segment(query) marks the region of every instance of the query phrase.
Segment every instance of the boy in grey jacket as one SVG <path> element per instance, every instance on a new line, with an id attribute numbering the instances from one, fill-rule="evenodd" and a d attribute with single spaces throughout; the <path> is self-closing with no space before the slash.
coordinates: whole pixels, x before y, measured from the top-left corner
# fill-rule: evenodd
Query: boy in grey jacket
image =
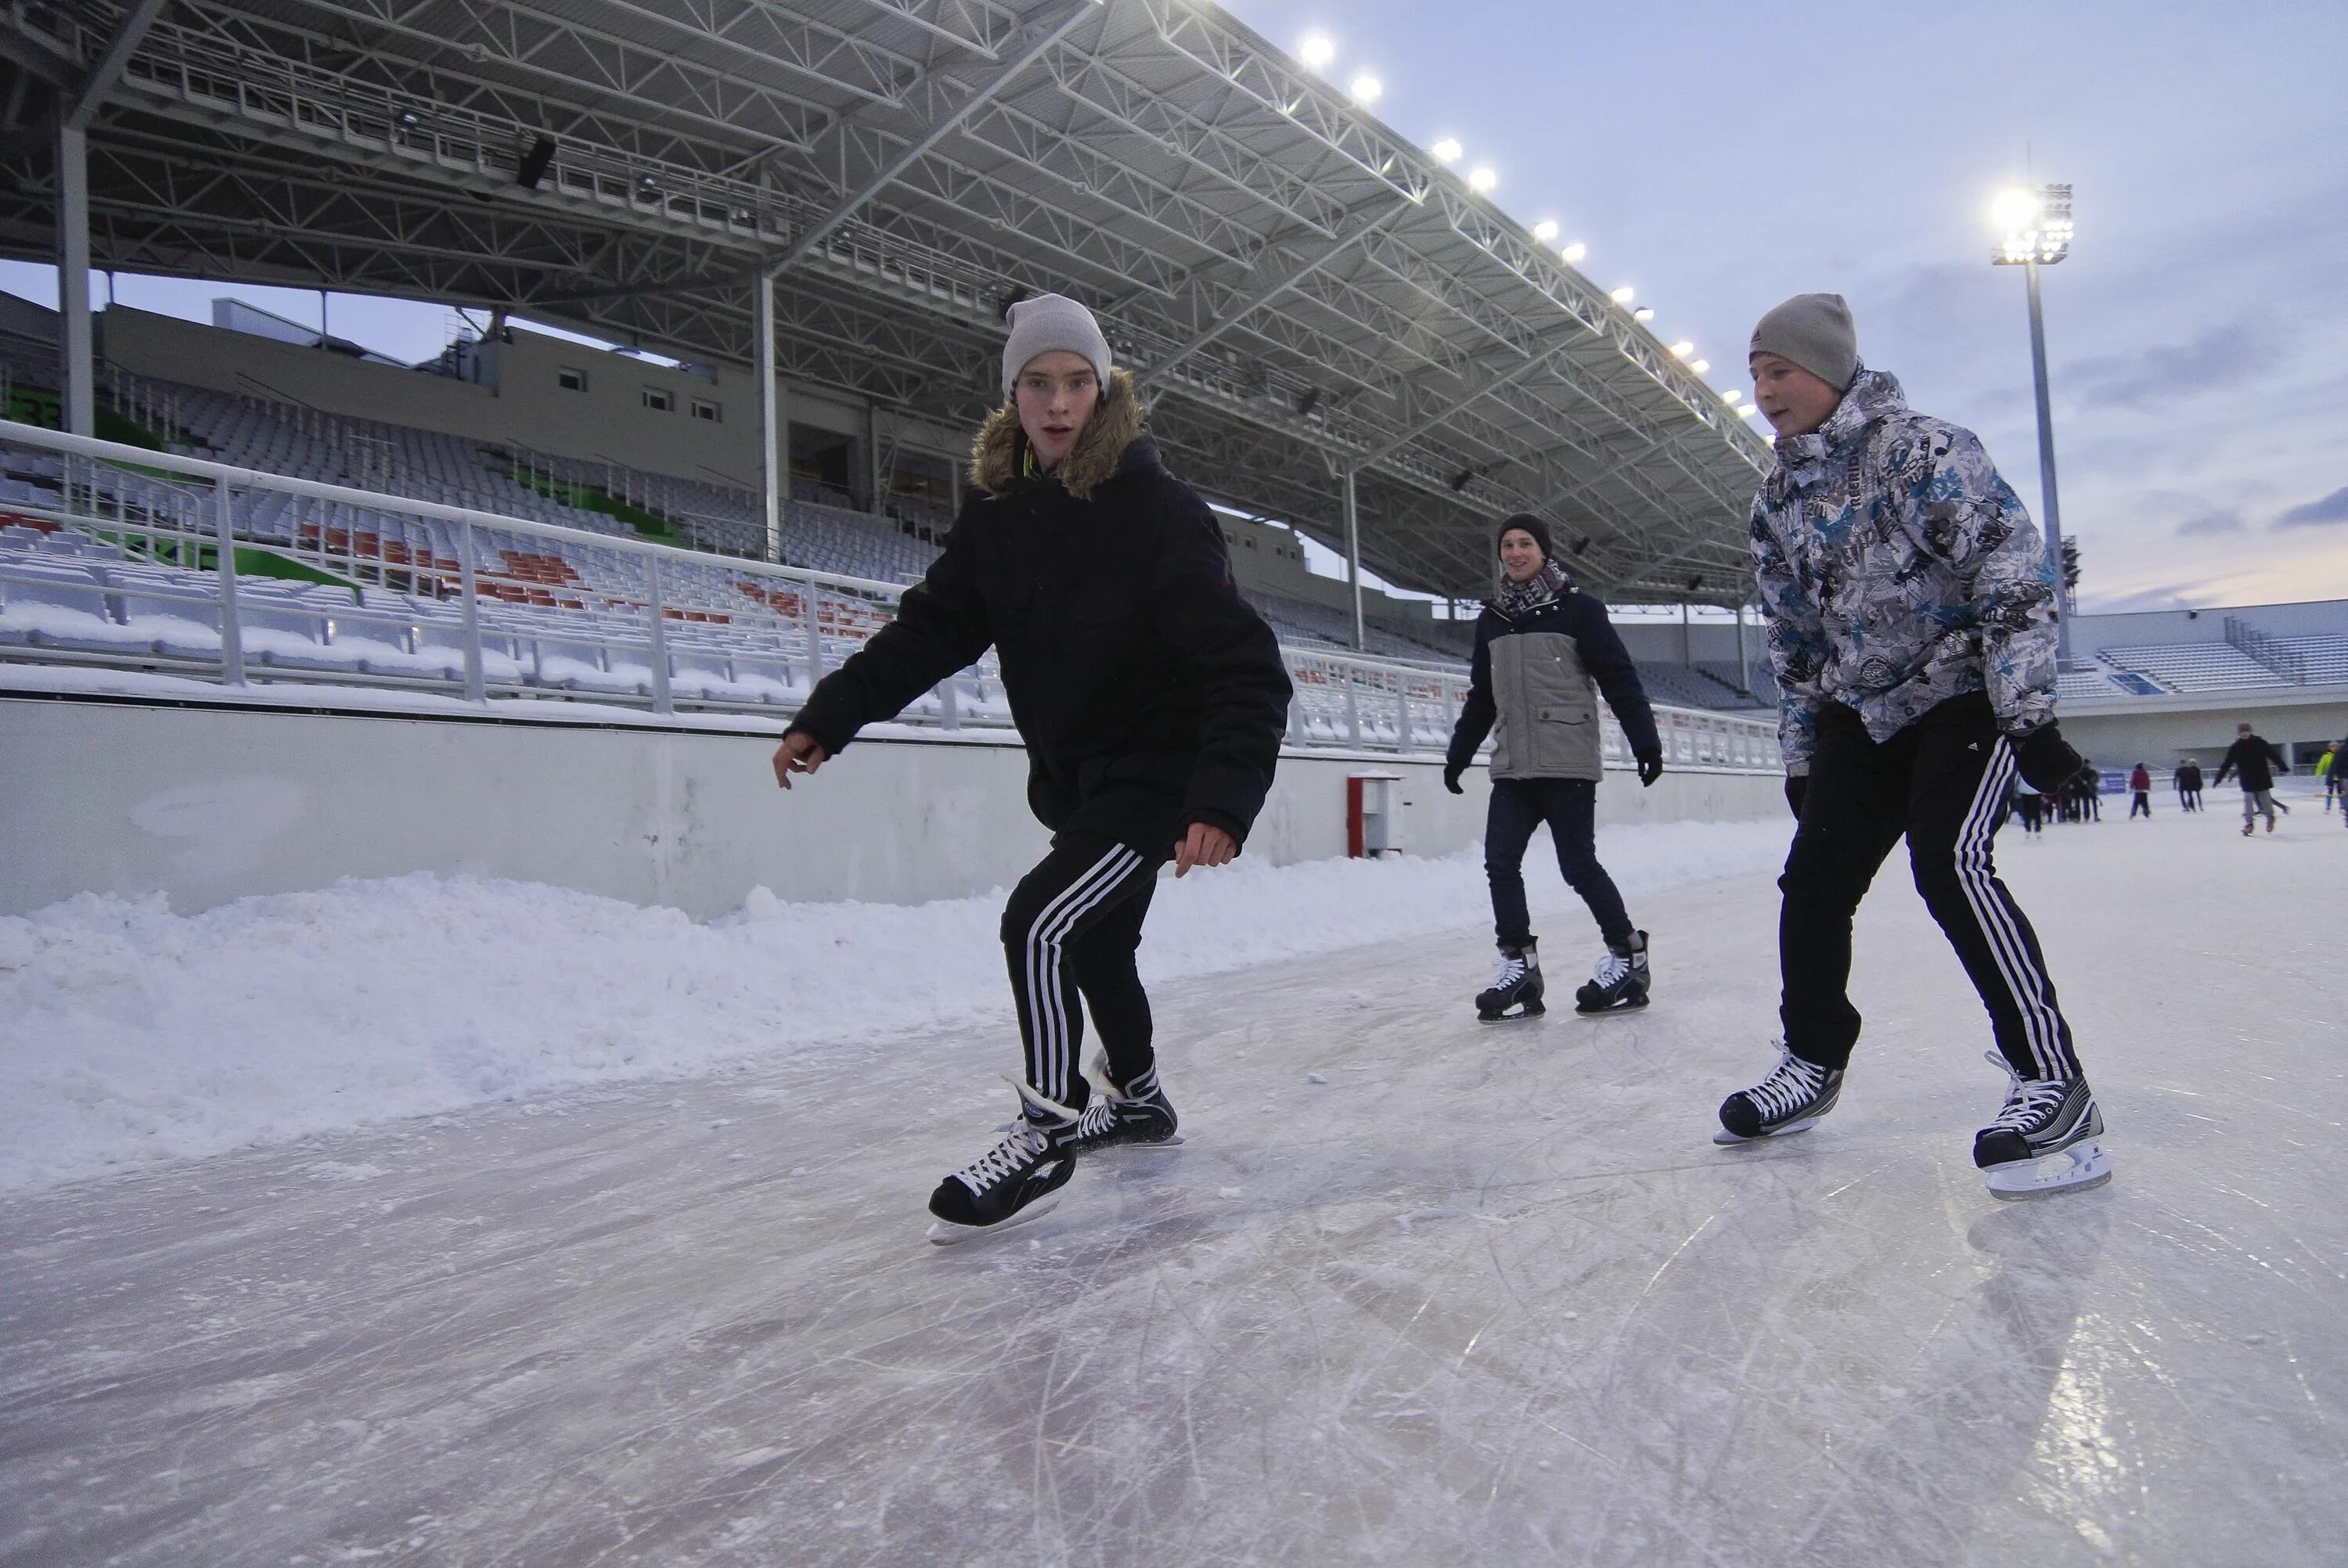
<path id="1" fill-rule="evenodd" d="M 1981 995 L 2013 1085 L 1999 1115 L 1977 1134 L 1973 1155 L 1996 1196 L 2019 1197 L 2108 1181 L 2100 1118 L 2033 928 L 1993 869 L 1991 843 L 2015 774 L 2052 795 L 2083 766 L 2054 724 L 2056 584 L 2038 531 L 1972 432 L 1910 410 L 1894 378 L 1860 366 L 1850 313 L 1840 295 L 1803 294 L 1765 314 L 1750 342 L 1756 401 L 1777 432 L 1777 461 L 1755 499 L 1750 537 L 1775 671 L 1782 692 L 1781 745 L 1797 830 L 1781 882 L 1782 1061 L 1766 1080 L 1721 1105 L 1724 1143 L 1803 1131 L 1833 1108 L 1861 1022 L 1848 996 L 1852 917 L 1881 862 L 1904 835 L 1916 884 Z"/>

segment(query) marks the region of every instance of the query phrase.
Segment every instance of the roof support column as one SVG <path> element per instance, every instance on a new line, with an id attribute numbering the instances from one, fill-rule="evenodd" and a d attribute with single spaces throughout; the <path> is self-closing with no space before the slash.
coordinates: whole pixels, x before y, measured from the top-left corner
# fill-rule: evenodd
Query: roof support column
<path id="1" fill-rule="evenodd" d="M 58 301 L 64 425 L 68 434 L 95 437 L 93 331 L 89 298 L 89 251 L 87 134 L 83 128 L 60 121 L 57 141 L 59 200 L 58 243 Z"/>
<path id="2" fill-rule="evenodd" d="M 1365 651 L 1365 630 L 1359 530 L 1357 512 L 1355 470 L 1347 467 L 1342 474 L 1342 501 L 1346 539 L 1353 619 L 1353 646 L 1356 652 Z"/>
<path id="3" fill-rule="evenodd" d="M 782 432 L 787 431 L 787 415 L 775 361 L 774 280 L 771 269 L 760 268 L 755 280 L 755 375 L 759 390 L 761 456 L 760 473 L 766 560 L 778 564 L 782 562 L 782 504 L 788 483 L 788 453 L 782 444 Z"/>

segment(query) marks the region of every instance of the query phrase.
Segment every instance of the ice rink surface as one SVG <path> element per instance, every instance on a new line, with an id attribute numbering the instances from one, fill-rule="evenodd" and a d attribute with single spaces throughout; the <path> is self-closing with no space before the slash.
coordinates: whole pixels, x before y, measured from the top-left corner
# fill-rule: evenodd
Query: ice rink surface
<path id="1" fill-rule="evenodd" d="M 2341 977 L 2348 833 L 2308 796 L 2273 838 L 2239 839 L 2227 790 L 2206 818 L 2178 816 L 2000 835 L 2000 863 L 2039 927 L 2110 1126 L 2111 1186 L 2025 1204 L 1989 1199 L 1968 1153 L 2003 1091 L 1982 1012 L 1894 856 L 1861 917 L 1857 994 L 1868 1027 L 1839 1109 L 1810 1134 L 1746 1148 L 1711 1145 L 1716 1102 L 1773 1065 L 1775 888 L 1756 876 L 1640 897 L 1632 913 L 1653 931 L 1659 999 L 1643 1016 L 1478 1026 L 1466 1002 L 1488 972 L 1476 910 L 1430 938 L 1164 988 L 1160 1042 L 1189 1143 L 1087 1163 L 1053 1214 L 1013 1235 L 952 1249 L 926 1245 L 923 1198 L 1009 1114 L 1014 1048 L 996 1034 L 918 1039 L 896 1052 L 545 1102 L 83 1183 L 0 1204 L 0 1562 L 11 1564 L 1055 1564 L 1061 1563 L 2318 1564 L 2348 1562 L 2348 1230 L 2341 1196 L 2348 995 Z M 1570 992 L 1594 945 L 1582 920 L 1544 931 L 1554 991 Z"/>

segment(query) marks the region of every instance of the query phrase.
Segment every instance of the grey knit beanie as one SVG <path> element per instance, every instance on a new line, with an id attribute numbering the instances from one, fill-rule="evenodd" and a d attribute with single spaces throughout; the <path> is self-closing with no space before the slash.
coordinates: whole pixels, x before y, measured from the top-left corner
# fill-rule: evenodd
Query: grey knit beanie
<path id="1" fill-rule="evenodd" d="M 1011 328 L 1003 360 L 1002 388 L 1005 400 L 1011 399 L 1018 375 L 1036 356 L 1059 350 L 1076 354 L 1089 362 L 1104 390 L 1107 386 L 1111 366 L 1110 349 L 1093 315 L 1082 305 L 1065 296 L 1048 293 L 1030 297 L 1011 305 L 1008 314 Z"/>
<path id="2" fill-rule="evenodd" d="M 1809 372 L 1838 391 L 1847 390 L 1859 368 L 1855 326 L 1845 298 L 1834 293 L 1799 293 L 1765 313 L 1753 332 L 1748 356 L 1763 353 L 1774 354 Z"/>

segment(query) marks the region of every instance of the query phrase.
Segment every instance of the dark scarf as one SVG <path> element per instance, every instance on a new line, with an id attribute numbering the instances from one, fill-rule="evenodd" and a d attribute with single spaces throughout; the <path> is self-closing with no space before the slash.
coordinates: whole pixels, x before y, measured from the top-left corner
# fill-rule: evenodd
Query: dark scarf
<path id="1" fill-rule="evenodd" d="M 1510 581 L 1504 575 L 1491 601 L 1494 608 L 1512 620 L 1520 620 L 1558 601 L 1573 589 L 1570 579 L 1558 564 L 1546 560 L 1535 575 L 1522 582 Z"/>

